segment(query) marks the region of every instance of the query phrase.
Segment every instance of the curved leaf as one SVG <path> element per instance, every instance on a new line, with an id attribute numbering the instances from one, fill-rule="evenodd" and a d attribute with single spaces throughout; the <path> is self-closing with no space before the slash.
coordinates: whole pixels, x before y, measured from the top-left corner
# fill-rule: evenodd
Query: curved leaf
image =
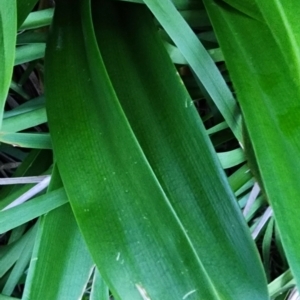
<path id="1" fill-rule="evenodd" d="M 92 255 L 102 276 L 117 299 L 182 299 L 221 299 L 225 297 L 251 299 L 255 296 L 266 299 L 266 287 L 254 247 L 234 200 L 216 157 L 212 155 L 212 147 L 193 106 L 185 107 L 185 100 L 191 100 L 179 80 L 158 36 L 147 11 L 142 7 L 130 7 L 124 11 L 125 7 L 102 2 L 99 9 L 92 8 L 101 15 L 95 14 L 95 19 L 104 22 L 100 27 L 107 35 L 100 47 L 110 78 L 99 54 L 89 14 L 88 2 L 73 1 L 73 11 L 66 14 L 69 1 L 59 1 L 46 54 L 46 93 L 48 117 L 58 167 L 78 223 Z M 160 72 L 166 87 L 171 84 L 172 88 L 161 89 L 161 78 L 157 77 L 156 69 L 165 59 L 167 64 L 160 67 L 167 69 L 166 73 Z M 197 147 L 202 148 L 203 159 L 198 164 L 195 158 L 191 161 L 189 156 Z M 114 47 L 120 51 L 114 54 L 116 68 L 112 69 L 107 55 Z M 208 177 L 200 183 L 197 173 L 201 170 L 216 181 L 210 183 Z M 187 133 L 192 125 L 196 125 L 192 139 L 188 139 Z M 122 73 L 123 87 L 117 84 L 117 72 Z M 184 134 L 185 147 L 175 147 Z M 232 281 L 238 276 L 244 279 L 237 287 Z M 63 70 L 61 79 L 55 76 L 58 66 Z M 181 127 L 172 128 L 176 117 Z M 227 205 L 218 206 L 226 195 Z M 232 269 L 230 280 L 224 279 Z M 170 115 L 170 107 L 174 112 L 174 120 Z M 117 28 L 104 27 L 111 23 Z M 248 257 L 254 258 L 255 262 L 249 261 Z M 226 255 L 226 261 L 221 260 Z"/>
<path id="2" fill-rule="evenodd" d="M 214 1 L 204 0 L 221 45 L 230 74 L 236 89 L 245 120 L 245 122 L 257 163 L 253 161 L 254 165 L 258 165 L 260 175 L 267 197 L 271 204 L 290 266 L 295 276 L 298 286 L 300 286 L 300 268 L 299 245 L 300 233 L 299 229 L 300 223 L 298 212 L 299 204 L 299 173 L 300 165 L 298 161 L 300 145 L 299 117 L 300 111 L 299 98 L 300 94 L 299 75 L 299 64 L 298 55 L 291 55 L 292 43 L 298 43 L 298 33 L 299 24 L 294 24 L 299 12 L 298 6 L 291 7 L 290 3 L 282 4 L 283 11 L 278 11 L 278 1 L 274 1 L 271 5 L 261 4 L 263 14 L 267 22 L 259 22 L 241 14 L 229 7 L 218 6 Z M 272 25 L 270 30 L 270 21 L 281 14 L 289 15 L 290 27 L 286 32 L 287 37 L 283 37 L 283 18 L 277 18 L 277 22 L 281 23 L 277 33 Z M 294 41 L 285 39 L 291 39 L 291 32 L 294 32 Z M 286 64 L 288 55 L 290 62 Z M 269 7 L 268 12 L 265 7 Z"/>

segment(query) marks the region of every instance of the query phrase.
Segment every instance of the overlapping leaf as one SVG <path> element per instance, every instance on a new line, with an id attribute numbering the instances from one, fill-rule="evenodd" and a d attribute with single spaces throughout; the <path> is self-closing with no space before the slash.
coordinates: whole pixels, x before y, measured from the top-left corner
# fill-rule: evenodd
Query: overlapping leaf
<path id="1" fill-rule="evenodd" d="M 109 43 L 117 37 L 121 40 L 115 47 L 124 50 L 117 53 L 127 60 L 125 65 L 120 64 L 115 55 L 116 65 L 122 69 L 122 81 L 128 74 L 127 98 L 125 89 L 109 78 L 98 49 L 94 35 L 87 1 L 58 1 L 52 30 L 46 54 L 46 92 L 48 116 L 58 167 L 78 223 L 92 255 L 104 279 L 117 299 L 179 299 L 187 296 L 191 299 L 221 299 L 228 296 L 249 299 L 255 297 L 266 298 L 266 291 L 260 265 L 244 224 L 222 174 L 218 163 L 194 109 L 184 107 L 186 100 L 190 101 L 172 66 L 156 33 L 147 11 L 139 7 L 130 7 L 128 19 L 121 17 Z M 118 8 L 102 2 L 101 7 L 104 19 L 103 26 L 118 15 Z M 171 84 L 168 89 L 160 89 L 161 78 Z M 222 266 L 216 261 L 226 252 L 226 265 Z M 118 70 L 108 67 L 109 76 L 114 79 Z M 134 99 L 141 102 L 125 108 L 126 102 Z M 168 111 L 173 102 L 176 113 L 174 118 L 169 115 L 174 112 Z M 241 279 L 236 287 L 228 277 Z M 140 71 L 143 67 L 151 75 L 151 80 Z M 181 176 L 188 176 L 182 187 Z M 204 177 L 197 178 L 197 172 L 205 173 Z M 144 37 L 150 38 L 152 44 L 146 43 Z M 198 225 L 202 228 L 200 234 L 195 230 Z M 162 76 L 150 84 L 155 76 Z M 192 135 L 188 130 L 196 126 Z M 197 160 L 202 161 L 196 171 Z M 134 77 L 136 86 L 130 86 Z M 146 117 L 148 108 L 152 117 Z M 171 164 L 168 153 L 174 158 Z M 149 134 L 149 140 L 141 135 Z M 218 277 L 216 271 L 223 270 Z M 178 120 L 182 127 L 175 125 Z M 211 250 L 206 249 L 211 242 Z M 146 126 L 152 129 L 145 132 Z M 71 2 L 73 9 L 68 9 Z M 151 46 L 151 51 L 144 51 Z M 197 198 L 192 194 L 197 191 Z M 121 106 L 118 97 L 122 98 Z M 166 65 L 162 62 L 167 59 Z"/>
<path id="2" fill-rule="evenodd" d="M 259 1 L 251 1 L 255 9 L 261 12 L 263 20 L 258 21 L 225 4 L 209 0 L 204 0 L 221 45 L 239 100 L 244 116 L 245 122 L 256 158 L 265 191 L 274 211 L 275 217 L 289 262 L 299 287 L 300 283 L 300 270 L 299 247 L 298 242 L 300 238 L 299 225 L 299 172 L 300 166 L 298 161 L 300 141 L 299 120 L 300 109 L 299 100 L 300 96 L 298 47 L 299 39 L 299 25 L 297 19 L 300 12 L 299 5 L 291 5 L 291 1 L 285 2 L 273 1 L 269 3 L 263 3 Z M 235 3 L 239 1 L 229 1 Z"/>

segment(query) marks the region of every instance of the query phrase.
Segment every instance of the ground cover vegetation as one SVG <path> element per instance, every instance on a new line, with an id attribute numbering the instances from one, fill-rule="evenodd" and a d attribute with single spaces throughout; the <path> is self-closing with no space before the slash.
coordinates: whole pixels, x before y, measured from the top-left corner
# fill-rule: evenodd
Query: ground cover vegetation
<path id="1" fill-rule="evenodd" d="M 297 299 L 300 281 L 299 228 L 299 157 L 300 35 L 299 21 L 300 4 L 291 0 L 279 1 L 193 0 L 71 0 L 0 0 L 0 296 L 0 300 L 17 299 L 166 300 Z"/>

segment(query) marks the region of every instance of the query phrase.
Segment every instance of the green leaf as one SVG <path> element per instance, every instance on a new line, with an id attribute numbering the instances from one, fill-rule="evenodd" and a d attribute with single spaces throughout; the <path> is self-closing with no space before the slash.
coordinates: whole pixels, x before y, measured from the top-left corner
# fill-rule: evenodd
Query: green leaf
<path id="1" fill-rule="evenodd" d="M 13 109 L 6 112 L 5 112 L 3 117 L 4 119 L 19 115 L 25 113 L 36 111 L 45 107 L 45 100 L 44 96 L 39 96 L 39 97 L 32 99 L 20 105 Z M 30 119 L 33 117 L 31 116 L 23 119 Z M 40 111 L 38 112 L 42 115 L 44 114 Z M 19 120 L 16 122 L 18 123 L 21 121 Z M 17 131 L 20 130 L 19 128 Z"/>
<path id="2" fill-rule="evenodd" d="M 22 253 L 24 248 L 27 244 L 30 239 L 34 239 L 36 232 L 37 226 L 35 225 L 29 230 L 18 240 L 8 245 L 0 247 L 0 276 L 2 277 L 15 263 L 20 257 Z"/>
<path id="3" fill-rule="evenodd" d="M 91 300 L 108 300 L 109 298 L 109 290 L 107 286 L 101 277 L 101 276 L 98 270 L 96 269 L 95 268 L 93 279 L 93 281 L 91 293 Z"/>
<path id="4" fill-rule="evenodd" d="M 95 32 L 101 53 L 112 83 L 122 106 L 138 140 L 153 170 L 190 238 L 209 277 L 216 290 L 229 298 L 234 296 L 235 292 L 240 295 L 244 292 L 241 288 L 241 281 L 238 286 L 231 285 L 221 274 L 223 270 L 228 279 L 232 269 L 236 262 L 236 253 L 229 251 L 233 243 L 237 252 L 242 252 L 246 248 L 250 249 L 250 243 L 246 246 L 241 246 L 241 241 L 247 244 L 243 225 L 235 205 L 235 200 L 229 191 L 228 184 L 222 177 L 222 171 L 205 133 L 203 126 L 194 106 L 186 106 L 184 102 L 192 102 L 187 93 L 180 84 L 175 70 L 165 52 L 146 11 L 139 7 L 124 5 L 115 8 L 116 13 L 109 15 L 102 6 L 98 5 L 93 6 Z M 222 214 L 224 210 L 233 212 L 230 214 L 226 213 L 231 225 L 235 223 L 242 231 L 235 231 L 235 237 L 216 241 L 211 234 L 212 227 L 215 237 L 227 236 L 231 230 Z M 241 149 L 230 153 L 225 153 L 220 155 L 224 163 L 235 164 L 244 160 Z M 221 243 L 225 246 L 219 254 L 216 243 Z M 212 260 L 219 266 L 217 272 L 210 264 Z M 224 264 L 224 260 L 219 261 L 222 255 L 226 255 L 228 265 Z M 240 261 L 239 267 L 241 272 L 243 264 L 247 265 L 246 261 Z M 200 208 L 197 199 L 201 199 L 202 206 Z M 253 272 L 257 272 L 260 268 L 258 264 Z M 240 273 L 240 278 L 247 278 L 244 274 Z M 229 162 L 233 158 L 238 160 Z M 131 57 L 134 52 L 134 61 Z M 247 297 L 245 292 L 243 298 Z"/>
<path id="5" fill-rule="evenodd" d="M 44 123 L 47 122 L 47 119 L 45 107 L 38 107 L 22 112 L 20 110 L 18 114 L 11 115 L 10 117 L 4 119 L 3 124 L 1 129 L 1 133 L 12 132 L 16 132 L 24 130 Z"/>
<path id="6" fill-rule="evenodd" d="M 15 58 L 14 65 L 18 65 L 22 64 L 38 59 L 43 58 L 45 53 L 45 44 L 43 43 L 38 43 L 34 44 L 30 44 L 22 46 L 16 48 L 16 54 Z"/>
<path id="7" fill-rule="evenodd" d="M 262 180 L 264 189 L 272 207 L 289 264 L 299 287 L 300 283 L 300 262 L 298 242 L 300 238 L 298 209 L 299 205 L 299 173 L 300 165 L 298 161 L 300 141 L 299 122 L 300 106 L 298 100 L 300 95 L 299 74 L 299 62 L 294 43 L 298 43 L 299 23 L 295 24 L 299 10 L 288 2 L 287 4 L 281 4 L 277 1 L 267 4 L 258 4 L 266 22 L 258 21 L 240 13 L 228 6 L 220 6 L 210 0 L 204 0 L 217 35 L 232 79 L 236 90 L 253 150 L 259 170 L 259 176 Z M 271 24 L 275 19 L 278 30 Z M 290 61 L 287 65 L 287 56 Z"/>
<path id="8" fill-rule="evenodd" d="M 38 0 L 17 0 L 17 18 L 18 28 L 19 28 L 27 17 L 30 12 L 31 12 Z"/>
<path id="9" fill-rule="evenodd" d="M 7 132 L 9 133 L 0 133 L 0 141 L 4 143 L 10 144 L 16 147 L 30 148 L 35 149 L 52 149 L 52 144 L 50 136 L 48 133 L 11 133 Z"/>
<path id="10" fill-rule="evenodd" d="M 220 160 L 221 164 L 224 169 L 229 168 L 230 168 L 239 164 L 240 164 L 245 161 L 245 156 L 243 150 L 240 148 L 237 149 L 221 153 L 218 153 L 218 156 Z"/>
<path id="11" fill-rule="evenodd" d="M 192 30 L 187 24 L 170 0 L 163 1 L 157 0 L 144 0 L 145 4 L 148 6 L 162 26 L 172 39 L 185 58 L 208 93 L 213 100 L 238 140 L 242 141 L 241 121 L 239 109 L 234 98 L 219 71 L 211 58 L 197 37 Z"/>
<path id="12" fill-rule="evenodd" d="M 20 257 L 15 264 L 11 271 L 9 275 L 2 291 L 3 295 L 11 295 L 13 292 L 21 277 L 25 272 L 25 270 L 27 267 L 29 263 L 32 253 L 34 242 L 35 241 L 34 236 L 32 238 L 27 241 L 21 254 Z"/>
<path id="13" fill-rule="evenodd" d="M 0 72 L 0 129 L 1 129 L 3 114 L 4 107 L 11 80 L 15 55 L 15 49 L 17 25 L 16 4 L 16 0 L 1 0 L 0 3 L 0 67 L 1 65 Z"/>
<path id="14" fill-rule="evenodd" d="M 33 29 L 45 26 L 50 25 L 53 15 L 53 8 L 48 8 L 50 9 L 46 9 L 38 11 L 37 11 L 30 13 L 20 28 L 20 30 L 24 30 Z"/>
<path id="15" fill-rule="evenodd" d="M 263 241 L 262 250 L 264 266 L 268 281 L 269 283 L 270 279 L 270 269 L 271 271 L 270 264 L 270 259 L 271 245 L 273 232 L 274 224 L 274 218 L 273 219 L 272 217 L 268 223 L 265 234 L 264 233 Z"/>
<path id="16" fill-rule="evenodd" d="M 4 211 L 0 211 L 0 234 L 4 233 L 14 228 L 34 219 L 55 209 L 68 202 L 67 197 L 63 188 L 61 188 L 50 193 L 36 197 L 30 201 L 23 204 Z"/>
<path id="17" fill-rule="evenodd" d="M 20 298 L 10 297 L 3 295 L 0 294 L 0 300 L 16 300 Z"/>
<path id="18" fill-rule="evenodd" d="M 150 297 L 163 298 L 167 295 L 172 295 L 176 298 L 182 297 L 201 281 L 203 288 L 199 292 L 211 299 L 215 297 L 208 280 L 200 277 L 201 268 L 186 235 L 171 208 L 136 140 L 122 111 L 108 78 L 94 41 L 90 38 L 92 33 L 88 18 L 85 25 L 87 37 L 95 44 L 91 44 L 94 53 L 90 57 L 97 66 L 90 71 L 83 38 L 79 1 L 72 1 L 73 10 L 66 10 L 69 5 L 68 1 L 58 1 L 46 55 L 46 92 L 49 123 L 54 145 L 54 149 L 58 167 L 78 223 L 97 266 L 116 298 L 141 299 L 141 293 L 151 292 Z M 65 81 L 53 75 L 58 65 L 63 65 L 67 67 L 63 70 Z M 65 124 L 75 119 L 80 120 L 71 132 L 63 125 L 61 112 Z M 147 186 L 135 183 L 137 174 L 147 182 Z M 56 101 L 58 95 L 63 95 L 68 90 L 64 101 Z M 157 282 L 150 274 L 165 275 Z M 165 273 L 165 269 L 171 270 L 171 274 L 179 274 L 175 278 Z M 171 282 L 177 288 L 170 290 L 166 288 Z M 69 96 L 73 99 L 72 110 L 69 105 Z M 96 87 L 93 83 L 96 78 L 101 78 Z M 121 141 L 123 151 L 117 151 Z M 73 161 L 74 170 L 67 156 Z M 163 243 L 168 240 L 171 247 Z M 78 64 L 73 64 L 74 58 Z M 80 141 L 74 136 L 81 137 Z M 77 46 L 72 46 L 75 41 Z M 85 99 L 90 99 L 88 104 Z M 113 215 L 114 221 L 110 222 Z M 142 258 L 138 260 L 142 252 Z"/>
<path id="19" fill-rule="evenodd" d="M 200 120 L 193 106 L 185 107 L 185 101 L 191 101 L 166 53 L 154 27 L 149 13 L 142 6 L 118 7 L 118 4 L 101 3 L 103 20 L 95 15 L 95 27 L 101 21 L 102 26 L 111 26 L 111 38 L 106 40 L 107 47 L 100 44 L 100 50 L 103 55 L 105 67 L 99 54 L 90 18 L 88 2 L 72 1 L 73 9 L 68 11 L 70 2 L 58 0 L 46 55 L 46 91 L 48 119 L 58 167 L 79 226 L 99 271 L 116 299 L 169 299 L 216 299 L 240 297 L 244 299 L 267 298 L 262 269 L 248 232 L 220 166 Z M 106 53 L 114 47 L 121 50 L 114 55 L 115 65 L 125 81 L 118 84 Z M 233 269 L 244 280 L 235 285 L 236 273 L 230 273 Z M 189 137 L 190 125 L 197 125 Z M 200 169 L 205 175 L 200 182 L 199 175 Z M 56 76 L 59 65 L 62 77 Z M 179 139 L 183 147 L 175 146 Z M 181 125 L 174 130 L 175 121 Z M 193 161 L 189 156 L 194 151 Z M 162 89 L 162 82 L 168 88 Z M 73 122 L 73 127 L 65 126 Z M 209 182 L 213 176 L 215 182 Z"/>
<path id="20" fill-rule="evenodd" d="M 256 0 L 255 3 L 259 9 L 273 36 L 282 54 L 285 58 L 287 70 L 292 74 L 291 79 L 298 86 L 300 78 L 299 74 L 300 70 L 300 55 L 299 51 L 300 45 L 300 25 L 298 21 L 298 14 L 300 11 L 300 3 L 296 1 L 287 0 L 283 2 L 276 0 L 268 3 L 268 1 L 258 1 Z M 295 77 L 297 73 L 298 77 Z"/>
<path id="21" fill-rule="evenodd" d="M 88 280 L 94 267 L 94 264 L 88 251 L 77 225 L 72 211 L 68 203 L 50 212 L 41 218 L 34 249 L 29 269 L 24 292 L 22 299 L 55 299 L 59 300 L 70 299 L 81 299 Z M 61 181 L 56 167 L 54 167 L 51 182 L 49 189 L 49 194 L 53 193 L 53 189 L 61 188 Z"/>
<path id="22" fill-rule="evenodd" d="M 29 269 L 24 292 L 22 300 L 31 299 L 81 299 L 90 274 L 93 269 L 93 262 L 80 233 L 69 204 L 67 204 L 54 210 L 42 217 L 37 235 L 36 242 Z"/>

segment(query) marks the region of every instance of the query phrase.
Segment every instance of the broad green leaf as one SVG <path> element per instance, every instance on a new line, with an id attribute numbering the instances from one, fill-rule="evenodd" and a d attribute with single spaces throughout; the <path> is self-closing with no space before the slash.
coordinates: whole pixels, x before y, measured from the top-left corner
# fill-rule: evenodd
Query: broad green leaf
<path id="1" fill-rule="evenodd" d="M 206 90 L 209 95 L 213 100 L 236 137 L 240 141 L 242 140 L 241 123 L 239 109 L 233 96 L 226 84 L 222 76 L 209 55 L 195 34 L 182 17 L 170 0 L 163 1 L 157 0 L 144 0 L 145 4 L 148 6 L 162 26 L 172 39 L 187 61 Z"/>
<path id="2" fill-rule="evenodd" d="M 200 119 L 193 105 L 186 106 L 184 102 L 191 102 L 186 90 L 181 86 L 175 70 L 166 54 L 147 11 L 139 6 L 117 4 L 110 9 L 116 13 L 107 14 L 103 6 L 95 3 L 92 9 L 96 36 L 102 56 L 112 83 L 125 113 L 144 152 L 153 170 L 190 238 L 201 261 L 217 293 L 228 299 L 240 297 L 244 299 L 256 297 L 251 293 L 255 285 L 260 296 L 264 299 L 264 287 L 248 278 L 246 274 L 252 267 L 257 277 L 263 277 L 258 260 L 256 266 L 246 258 L 240 259 L 238 254 L 254 246 L 247 238 L 243 222 L 239 217 L 240 212 L 236 209 L 235 200 L 224 177 Z M 219 154 L 224 164 L 236 164 L 245 160 L 241 150 L 231 152 Z M 240 277 L 246 280 L 234 283 L 235 274 L 230 274 L 231 269 L 240 268 Z M 230 225 L 241 229 L 234 232 L 234 236 L 230 236 L 231 231 L 227 218 L 231 220 Z M 228 258 L 226 263 L 221 259 L 224 255 Z M 249 256 L 258 258 L 254 251 Z M 221 243 L 223 245 L 222 250 L 216 246 Z M 195 298 L 202 298 L 195 293 Z"/>
<path id="3" fill-rule="evenodd" d="M 0 107 L 0 129 L 1 129 L 3 113 L 5 103 L 11 80 L 15 55 L 15 49 L 16 37 L 17 25 L 16 4 L 16 0 L 1 0 L 0 3 L 0 67 Z"/>
<path id="4" fill-rule="evenodd" d="M 29 269 L 22 300 L 37 299 L 54 299 L 58 300 L 73 299 L 81 299 L 88 280 L 94 267 L 93 262 L 77 225 L 72 211 L 68 203 L 48 213 L 41 218 L 34 249 Z M 49 194 L 53 193 L 53 189 L 61 188 L 61 181 L 56 167 L 54 167 L 51 182 L 49 189 Z"/>
<path id="5" fill-rule="evenodd" d="M 295 84 L 299 86 L 300 75 L 300 25 L 298 21 L 298 16 L 300 12 L 300 4 L 298 1 L 286 0 L 284 2 L 277 0 L 271 2 L 265 1 L 260 1 L 254 0 L 255 3 L 259 9 L 271 32 L 282 54 L 285 58 L 287 64 L 285 67 L 291 72 L 291 76 L 290 80 L 293 80 Z"/>
<path id="6" fill-rule="evenodd" d="M 244 15 L 229 7 L 218 6 L 214 1 L 204 0 L 206 5 L 217 35 L 232 79 L 236 90 L 255 157 L 264 189 L 273 209 L 275 218 L 289 263 L 298 285 L 300 287 L 300 262 L 298 242 L 300 238 L 298 209 L 299 205 L 299 172 L 300 166 L 298 162 L 300 137 L 298 116 L 300 112 L 299 98 L 300 92 L 298 65 L 299 66 L 298 54 L 292 55 L 290 51 L 295 51 L 292 47 L 291 32 L 295 31 L 295 44 L 297 39 L 299 25 L 294 25 L 294 20 L 298 17 L 299 9 L 283 4 L 284 10 L 278 13 L 279 2 L 275 1 L 270 4 L 268 12 L 265 7 L 262 11 L 267 23 L 261 22 Z M 279 29 L 278 36 L 272 26 L 270 31 L 269 23 L 275 15 L 280 16 L 277 20 L 281 26 L 290 26 L 286 32 L 288 41 L 284 47 L 283 29 Z M 288 11 L 290 23 L 282 23 Z M 286 62 L 287 52 L 290 60 L 289 66 Z"/>
<path id="7" fill-rule="evenodd" d="M 242 13 L 254 19 L 261 21 L 263 20 L 261 13 L 255 4 L 256 0 L 245 0 L 241 1 L 237 0 L 222 0 L 220 1 L 226 3 L 229 5 L 233 7 L 238 11 L 236 12 Z"/>
<path id="8" fill-rule="evenodd" d="M 194 122 L 197 115 L 193 106 L 185 107 L 185 100 L 190 100 L 171 63 L 156 32 L 149 14 L 143 7 L 120 7 L 128 13 L 119 14 L 116 5 L 103 2 L 101 6 L 105 22 L 116 21 L 118 32 L 112 31 L 113 37 L 117 36 L 121 40 L 114 47 L 123 50 L 115 56 L 117 66 L 128 70 L 128 62 L 132 62 L 132 69 L 128 74 L 128 104 L 135 98 L 143 102 L 130 106 L 125 107 L 124 89 L 117 85 L 114 74 L 109 66 L 104 46 L 99 46 L 112 81 L 110 82 L 98 51 L 90 18 L 88 2 L 76 1 L 71 12 L 66 9 L 70 4 L 66 1 L 58 1 L 46 55 L 46 91 L 48 118 L 58 167 L 78 223 L 97 267 L 116 299 L 186 299 L 218 299 L 241 296 L 245 299 L 266 298 L 264 279 L 258 257 L 226 181 L 216 157 L 212 155 L 212 150 L 201 122 L 197 118 L 196 136 L 184 143 L 187 153 L 181 149 L 178 157 L 172 151 L 177 131 L 172 127 L 174 123 L 167 109 L 174 97 L 178 106 L 173 104 L 181 128 L 177 128 L 181 138 L 188 131 L 190 123 L 185 117 L 190 116 Z M 205 155 L 199 169 L 205 173 L 213 172 L 216 182 L 203 181 L 199 188 L 199 178 L 196 172 L 197 161 L 190 162 L 188 154 L 202 145 Z M 161 76 L 172 85 L 164 96 L 156 78 L 152 83 L 153 75 Z M 244 280 L 235 286 L 233 281 L 225 279 L 234 268 Z M 170 78 L 154 71 L 163 59 Z M 228 204 L 217 211 L 218 197 L 224 198 L 225 194 Z M 145 41 L 145 35 L 156 54 L 163 53 L 158 62 Z M 55 77 L 57 66 L 64 67 L 61 78 Z M 194 192 L 202 196 L 203 206 L 200 207 Z M 123 65 L 119 63 L 118 57 L 131 57 Z M 140 118 L 133 122 L 133 115 L 141 110 Z M 75 119 L 79 120 L 74 127 L 65 126 Z M 159 125 L 165 117 L 171 120 L 164 126 Z M 225 250 L 228 258 L 226 265 L 222 258 Z M 185 176 L 190 179 L 182 185 L 181 179 Z M 221 239 L 225 240 L 227 247 L 221 248 Z M 209 226 L 209 219 L 215 220 L 214 227 Z M 133 83 L 140 83 L 133 89 L 129 87 Z M 220 186 L 219 190 L 211 188 L 214 184 Z M 191 202 L 183 203 L 187 195 Z M 107 44 L 112 51 L 111 39 Z M 139 120 L 144 122 L 139 130 Z M 145 124 L 150 130 L 145 134 Z M 148 98 L 153 99 L 153 108 Z M 236 247 L 241 247 L 243 251 L 237 251 Z M 254 257 L 255 263 L 247 258 Z M 187 172 L 192 168 L 192 176 Z M 124 80 L 126 74 L 121 71 Z M 149 134 L 149 139 L 142 136 Z"/>
<path id="9" fill-rule="evenodd" d="M 203 268 L 196 255 L 188 237 L 157 180 L 136 139 L 120 106 L 109 80 L 94 39 L 89 14 L 81 20 L 80 1 L 58 1 L 46 54 L 46 95 L 49 124 L 54 144 L 54 150 L 59 170 L 78 223 L 95 262 L 103 277 L 116 299 L 141 299 L 142 295 L 156 299 L 171 298 L 181 298 L 196 287 L 202 285 L 197 294 L 204 298 L 215 299 L 216 294 L 208 278 L 203 275 Z M 83 26 L 88 43 L 89 56 L 87 58 L 82 31 Z M 57 72 L 58 65 L 64 77 L 54 76 Z M 70 127 L 64 125 L 77 120 L 76 126 Z M 143 178 L 143 182 L 137 184 L 138 178 Z M 88 7 L 84 7 L 83 12 L 88 13 Z M 73 10 L 67 9 L 72 2 Z M 90 3 L 83 1 L 86 6 Z"/>

